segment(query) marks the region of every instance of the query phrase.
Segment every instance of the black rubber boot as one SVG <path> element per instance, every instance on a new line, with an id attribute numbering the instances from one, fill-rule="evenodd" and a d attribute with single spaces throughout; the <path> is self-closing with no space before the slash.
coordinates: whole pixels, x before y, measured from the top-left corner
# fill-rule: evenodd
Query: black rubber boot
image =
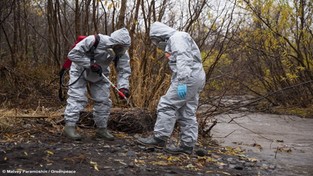
<path id="1" fill-rule="evenodd" d="M 166 143 L 166 141 L 159 138 L 157 138 L 153 136 L 150 136 L 146 138 L 139 138 L 136 142 L 142 145 L 147 146 L 158 148 L 162 148 L 165 147 Z"/>
<path id="2" fill-rule="evenodd" d="M 96 137 L 98 137 L 109 141 L 113 141 L 114 140 L 114 136 L 106 129 L 108 128 L 98 128 L 96 131 Z"/>
<path id="3" fill-rule="evenodd" d="M 193 147 L 184 146 L 181 146 L 177 147 L 169 147 L 165 148 L 164 152 L 165 151 L 168 153 L 176 155 L 185 153 L 186 154 L 190 154 L 188 155 L 192 154 L 193 150 Z"/>
<path id="4" fill-rule="evenodd" d="M 65 126 L 64 131 L 67 137 L 73 140 L 81 140 L 81 135 L 76 132 L 75 126 Z"/>

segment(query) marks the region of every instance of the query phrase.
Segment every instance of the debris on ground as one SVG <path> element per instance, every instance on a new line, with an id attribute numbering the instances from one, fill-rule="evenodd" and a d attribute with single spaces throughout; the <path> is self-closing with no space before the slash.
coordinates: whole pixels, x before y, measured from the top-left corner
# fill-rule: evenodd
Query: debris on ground
<path id="1" fill-rule="evenodd" d="M 178 175 L 241 175 L 243 176 L 264 174 L 269 176 L 274 167 L 264 167 L 265 163 L 256 159 L 245 156 L 245 152 L 240 148 L 224 147 L 218 146 L 215 142 L 208 139 L 200 139 L 192 155 L 170 155 L 159 149 L 149 148 L 135 144 L 137 137 L 144 135 L 148 135 L 153 129 L 155 116 L 147 111 L 140 109 L 113 109 L 111 113 L 111 117 L 109 121 L 109 127 L 115 137 L 115 141 L 106 141 L 95 138 L 95 128 L 92 118 L 92 113 L 88 112 L 82 112 L 78 127 L 78 132 L 83 136 L 83 140 L 79 141 L 73 141 L 65 137 L 62 132 L 64 125 L 62 114 L 58 113 L 47 113 L 43 114 L 31 112 L 18 113 L 16 112 L 1 114 L 0 119 L 0 169 L 4 173 L 12 173 L 53 174 L 72 174 L 80 176 L 93 175 L 138 175 L 165 175 L 169 176 Z M 175 143 L 179 133 L 175 131 L 173 136 L 168 143 Z"/>

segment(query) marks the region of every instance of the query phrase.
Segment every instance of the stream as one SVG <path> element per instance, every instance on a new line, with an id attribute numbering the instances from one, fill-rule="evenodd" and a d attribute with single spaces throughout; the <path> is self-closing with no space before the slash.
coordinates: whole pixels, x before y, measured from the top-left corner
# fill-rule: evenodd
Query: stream
<path id="1" fill-rule="evenodd" d="M 255 158 L 261 161 L 266 161 L 270 164 L 265 164 L 261 167 L 265 168 L 270 167 L 273 171 L 272 175 L 283 176 L 313 176 L 313 119 L 309 119 L 301 118 L 296 116 L 255 113 L 234 113 L 220 115 L 213 117 L 218 121 L 217 125 L 213 127 L 211 134 L 213 139 L 218 141 L 220 145 L 225 146 L 239 147 L 245 150 L 247 156 Z"/>

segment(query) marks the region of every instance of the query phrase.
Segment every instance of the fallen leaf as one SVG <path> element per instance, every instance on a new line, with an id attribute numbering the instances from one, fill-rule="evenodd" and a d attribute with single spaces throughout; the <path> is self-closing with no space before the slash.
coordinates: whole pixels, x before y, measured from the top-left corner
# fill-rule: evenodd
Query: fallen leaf
<path id="1" fill-rule="evenodd" d="M 226 175 L 230 175 L 232 174 L 222 171 L 206 171 L 206 173 L 213 173 L 211 174 L 215 173 L 219 173 L 222 174 Z M 220 174 L 218 174 L 218 175 L 219 175 Z"/>
<path id="2" fill-rule="evenodd" d="M 191 168 L 195 168 L 195 166 L 193 164 L 189 164 L 185 167 L 190 169 Z"/>
<path id="3" fill-rule="evenodd" d="M 222 171 L 218 171 L 216 172 L 221 173 L 226 175 L 230 175 L 232 174 Z"/>
<path id="4" fill-rule="evenodd" d="M 123 133 L 118 133 L 114 135 L 118 138 L 129 138 L 129 136 L 127 134 Z"/>
<path id="5" fill-rule="evenodd" d="M 52 151 L 46 150 L 46 153 L 49 155 L 53 155 L 54 153 Z"/>
<path id="6" fill-rule="evenodd" d="M 169 163 L 164 161 L 155 161 L 150 163 L 153 165 L 156 165 L 165 166 L 169 165 Z"/>
<path id="7" fill-rule="evenodd" d="M 241 161 L 242 160 L 246 160 L 248 158 L 243 154 L 239 155 L 238 156 Z"/>
<path id="8" fill-rule="evenodd" d="M 164 159 L 167 160 L 168 158 L 168 156 L 161 154 L 163 155 L 160 155 L 156 158 L 160 159 Z"/>
<path id="9" fill-rule="evenodd" d="M 228 165 L 222 162 L 217 162 L 216 164 L 219 166 L 223 166 Z"/>
<path id="10" fill-rule="evenodd" d="M 248 158 L 248 161 L 252 162 L 256 162 L 259 161 L 255 158 Z"/>
<path id="11" fill-rule="evenodd" d="M 140 164 L 144 164 L 146 162 L 143 160 L 139 160 L 135 159 L 135 161 L 134 159 L 135 163 Z"/>
<path id="12" fill-rule="evenodd" d="M 202 163 L 199 162 L 194 164 L 199 168 L 203 168 L 204 167 Z"/>
<path id="13" fill-rule="evenodd" d="M 95 170 L 99 171 L 97 162 L 90 161 L 90 163 L 93 167 Z"/>
<path id="14" fill-rule="evenodd" d="M 195 171 L 198 171 L 202 169 L 203 168 L 198 168 L 194 165 L 192 164 L 187 164 L 189 165 L 185 166 L 186 167 L 182 169 L 187 169 Z"/>
<path id="15" fill-rule="evenodd" d="M 237 147 L 234 149 L 238 154 L 243 152 L 242 148 L 241 147 Z"/>
<path id="16" fill-rule="evenodd" d="M 117 161 L 121 164 L 127 166 L 127 164 L 126 163 L 122 161 Z"/>
<path id="17" fill-rule="evenodd" d="M 211 157 L 209 157 L 205 160 L 208 162 L 217 162 L 217 160 Z"/>
<path id="18" fill-rule="evenodd" d="M 277 147 L 277 151 L 290 153 L 291 151 L 292 153 L 292 150 L 289 146 L 285 145 L 281 147 Z"/>
<path id="19" fill-rule="evenodd" d="M 207 157 L 202 157 L 198 156 L 197 158 L 198 162 L 201 162 L 206 161 Z"/>
<path id="20" fill-rule="evenodd" d="M 172 161 L 177 162 L 175 161 L 180 161 L 180 158 L 176 156 L 171 156 L 167 158 L 168 161 Z"/>
<path id="21" fill-rule="evenodd" d="M 97 165 L 97 163 L 92 161 L 90 161 L 90 164 L 93 165 Z"/>

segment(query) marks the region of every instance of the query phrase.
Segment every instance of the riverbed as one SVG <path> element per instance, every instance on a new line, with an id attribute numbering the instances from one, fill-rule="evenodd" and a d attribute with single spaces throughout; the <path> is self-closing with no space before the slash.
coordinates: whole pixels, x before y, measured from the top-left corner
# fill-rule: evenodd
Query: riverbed
<path id="1" fill-rule="evenodd" d="M 235 114 L 223 114 L 214 117 L 218 122 L 211 132 L 212 137 L 216 140 L 223 146 L 228 146 L 239 147 L 243 149 L 249 157 L 253 157 L 260 160 L 269 162 L 261 167 L 270 167 L 273 171 L 273 175 L 284 176 L 313 176 L 313 119 L 308 119 L 287 115 L 279 115 L 256 113 L 237 113 Z"/>

